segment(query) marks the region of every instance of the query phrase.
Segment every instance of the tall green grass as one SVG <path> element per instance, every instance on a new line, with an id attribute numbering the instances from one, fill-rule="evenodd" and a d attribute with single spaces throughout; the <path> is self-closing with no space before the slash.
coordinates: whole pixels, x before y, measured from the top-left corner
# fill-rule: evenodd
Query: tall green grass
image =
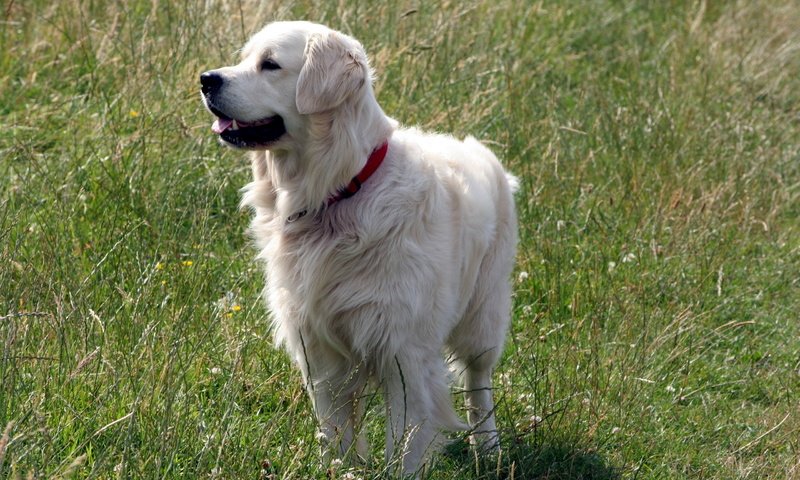
<path id="1" fill-rule="evenodd" d="M 460 442 L 434 461 L 424 478 L 800 478 L 800 94 L 800 6 L 791 1 L 689 2 L 602 1 L 472 2 L 111 2 L 29 0 L 3 3 L 0 24 L 0 437 L 0 478 L 368 478 L 381 478 L 389 468 L 382 463 L 380 408 L 367 414 L 374 459 L 360 470 L 321 464 L 310 406 L 286 357 L 272 347 L 260 291 L 264 283 L 245 232 L 249 214 L 238 211 L 238 189 L 248 181 L 249 167 L 241 154 L 218 146 L 199 100 L 197 76 L 202 70 L 235 62 L 237 49 L 253 31 L 273 19 L 311 19 L 350 33 L 364 42 L 377 73 L 376 90 L 386 112 L 405 123 L 484 139 L 523 182 L 518 201 L 521 240 L 515 277 L 514 324 L 496 379 L 499 421 L 504 445 L 501 455 L 480 460 Z"/>

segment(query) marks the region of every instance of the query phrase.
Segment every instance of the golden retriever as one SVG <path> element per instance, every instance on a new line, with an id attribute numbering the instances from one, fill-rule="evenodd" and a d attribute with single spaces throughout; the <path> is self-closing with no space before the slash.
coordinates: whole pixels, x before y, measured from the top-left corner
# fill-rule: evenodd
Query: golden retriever
<path id="1" fill-rule="evenodd" d="M 365 388 L 372 383 L 383 391 L 386 408 L 386 461 L 397 459 L 404 474 L 417 473 L 442 431 L 472 428 L 471 442 L 489 449 L 498 447 L 491 382 L 492 371 L 501 354 L 510 321 L 510 279 L 518 236 L 513 194 L 517 184 L 488 149 L 471 137 L 462 140 L 400 126 L 383 112 L 373 93 L 372 74 L 363 46 L 353 38 L 321 25 L 305 22 L 275 22 L 253 36 L 242 49 L 241 63 L 201 73 L 202 99 L 216 117 L 212 129 L 225 145 L 252 151 L 253 182 L 245 187 L 242 204 L 254 210 L 251 231 L 266 267 L 266 295 L 278 344 L 284 346 L 303 376 L 329 456 L 342 457 L 352 450 L 363 456 L 367 448 L 360 426 Z M 447 356 L 463 378 L 469 427 L 455 414 L 449 389 Z"/>

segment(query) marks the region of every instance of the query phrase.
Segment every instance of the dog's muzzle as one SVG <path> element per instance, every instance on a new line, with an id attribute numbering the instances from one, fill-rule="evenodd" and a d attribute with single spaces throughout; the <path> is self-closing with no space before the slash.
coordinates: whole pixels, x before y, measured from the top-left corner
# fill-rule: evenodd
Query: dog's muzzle
<path id="1" fill-rule="evenodd" d="M 223 142 L 236 148 L 253 149 L 267 148 L 281 138 L 286 132 L 285 124 L 279 114 L 252 121 L 237 120 L 234 115 L 228 114 L 225 108 L 217 105 L 219 94 L 226 82 L 222 75 L 214 71 L 208 71 L 200 75 L 201 90 L 205 106 L 213 114 L 217 117 L 211 128 L 214 133 L 218 134 Z"/>

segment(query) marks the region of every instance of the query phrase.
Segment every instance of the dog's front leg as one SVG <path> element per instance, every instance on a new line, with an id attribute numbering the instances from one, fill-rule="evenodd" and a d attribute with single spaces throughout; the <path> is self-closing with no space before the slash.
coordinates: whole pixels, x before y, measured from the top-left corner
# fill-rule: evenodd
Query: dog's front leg
<path id="1" fill-rule="evenodd" d="M 440 439 L 438 434 L 441 427 L 462 427 L 463 425 L 455 416 L 449 401 L 449 393 L 444 374 L 444 366 L 438 352 L 423 353 L 417 352 L 416 354 L 398 355 L 383 373 L 382 379 L 384 390 L 387 413 L 386 430 L 386 460 L 391 469 L 392 461 L 397 463 L 403 475 L 411 475 L 418 476 L 428 453 L 437 448 Z"/>
<path id="2" fill-rule="evenodd" d="M 361 412 L 360 403 L 361 392 L 343 392 L 339 390 L 342 386 L 322 383 L 316 385 L 311 393 L 311 396 L 320 430 L 319 438 L 323 445 L 326 462 L 336 458 L 343 459 L 350 458 L 354 453 L 362 458 L 366 456 L 367 444 L 358 432 L 360 421 L 359 412 Z"/>
<path id="3" fill-rule="evenodd" d="M 346 460 L 356 454 L 366 459 L 367 446 L 359 427 L 363 410 L 363 395 L 367 377 L 361 369 L 352 367 L 349 362 L 337 355 L 328 355 L 315 348 L 313 358 L 309 355 L 300 365 L 307 391 L 312 402 L 319 427 L 319 438 L 323 447 L 325 461 L 329 462 L 335 458 Z"/>

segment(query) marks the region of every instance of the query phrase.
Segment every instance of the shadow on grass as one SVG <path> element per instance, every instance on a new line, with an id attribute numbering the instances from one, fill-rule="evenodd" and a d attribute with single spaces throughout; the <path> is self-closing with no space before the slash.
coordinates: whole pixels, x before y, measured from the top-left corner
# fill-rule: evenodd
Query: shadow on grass
<path id="1" fill-rule="evenodd" d="M 457 442 L 446 448 L 445 456 L 450 467 L 461 471 L 464 478 L 493 480 L 498 479 L 515 479 L 534 480 L 538 479 L 557 480 L 589 479 L 596 480 L 615 480 L 621 477 L 620 470 L 610 465 L 598 454 L 589 450 L 564 444 L 532 445 L 522 441 L 517 441 L 512 444 L 504 446 L 501 453 L 488 455 L 479 458 L 466 442 Z"/>

